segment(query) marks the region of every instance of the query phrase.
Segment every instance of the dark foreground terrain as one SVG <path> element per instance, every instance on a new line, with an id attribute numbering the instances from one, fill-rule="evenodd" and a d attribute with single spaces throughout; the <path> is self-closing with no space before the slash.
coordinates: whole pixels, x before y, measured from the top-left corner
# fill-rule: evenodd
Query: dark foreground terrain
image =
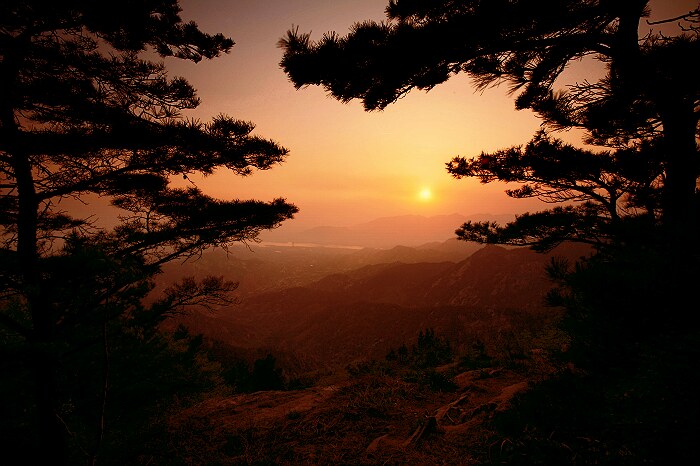
<path id="1" fill-rule="evenodd" d="M 489 449 L 500 448 L 488 426 L 488 421 L 508 408 L 513 397 L 528 389 L 528 380 L 520 373 L 508 370 L 479 369 L 460 372 L 453 377 L 454 385 L 449 391 L 440 391 L 414 381 L 407 381 L 394 374 L 366 374 L 334 384 L 291 391 L 264 391 L 233 396 L 210 398 L 175 416 L 170 425 L 173 441 L 182 441 L 191 449 L 183 459 L 191 464 L 200 464 L 204 455 L 211 464 L 478 464 Z M 438 369 L 450 374 L 454 368 L 445 367 Z"/>
<path id="2" fill-rule="evenodd" d="M 173 320 L 168 325 L 186 324 L 193 333 L 202 333 L 211 358 L 221 364 L 229 389 L 206 397 L 168 417 L 167 435 L 176 464 L 334 464 L 509 465 L 552 464 L 593 465 L 683 464 L 693 455 L 688 446 L 699 429 L 694 389 L 700 382 L 692 369 L 699 354 L 693 332 L 674 339 L 658 334 L 628 354 L 608 345 L 594 369 L 579 366 L 569 347 L 572 341 L 562 326 L 563 309 L 546 305 L 545 297 L 552 286 L 543 269 L 553 257 L 574 261 L 587 250 L 567 245 L 544 255 L 527 250 L 488 246 L 475 251 L 454 250 L 455 244 L 435 244 L 427 247 L 369 251 L 324 252 L 323 259 L 308 250 L 278 249 L 265 252 L 287 268 L 277 280 L 250 282 L 236 305 L 213 312 L 204 310 Z M 246 266 L 254 274 L 266 268 L 263 253 Z M 169 459 L 142 457 L 142 463 L 167 464 Z"/>

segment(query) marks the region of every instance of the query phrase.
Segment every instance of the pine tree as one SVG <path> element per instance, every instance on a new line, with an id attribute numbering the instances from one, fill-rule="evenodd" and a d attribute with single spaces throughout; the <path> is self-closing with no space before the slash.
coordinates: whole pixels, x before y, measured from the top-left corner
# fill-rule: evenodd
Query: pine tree
<path id="1" fill-rule="evenodd" d="M 550 295 L 551 303 L 567 307 L 566 323 L 574 338 L 568 355 L 578 367 L 591 371 L 588 377 L 570 373 L 528 393 L 515 409 L 496 420 L 509 447 L 501 450 L 495 461 L 510 464 L 579 464 L 686 463 L 693 460 L 691 433 L 697 431 L 699 406 L 691 394 L 697 385 L 692 367 L 698 359 L 698 331 L 689 322 L 699 251 L 697 243 L 700 209 L 697 186 L 700 173 L 697 139 L 700 132 L 700 83 L 691 67 L 700 55 L 700 7 L 657 23 L 643 22 L 650 14 L 649 1 L 569 0 L 550 2 L 538 0 L 390 0 L 385 23 L 357 22 L 346 36 L 328 32 L 317 42 L 293 29 L 279 42 L 285 53 L 281 65 L 296 88 L 318 84 L 343 103 L 358 98 L 367 110 L 381 110 L 414 89 L 429 90 L 460 73 L 469 75 L 478 90 L 505 83 L 515 95 L 516 109 L 531 109 L 542 119 L 543 129 L 529 144 L 473 157 L 455 157 L 447 166 L 452 176 L 521 183 L 521 187 L 508 191 L 512 197 L 535 197 L 562 206 L 523 216 L 503 227 L 488 222 L 466 224 L 457 232 L 463 239 L 532 246 L 545 251 L 568 239 L 594 244 L 598 253 L 589 261 L 572 266 L 555 261 L 549 271 L 561 287 Z M 566 67 L 580 60 L 593 60 L 604 66 L 600 78 L 561 88 Z M 585 143 L 603 148 L 594 152 L 569 146 L 551 137 L 551 132 L 573 128 L 583 130 Z"/>
<path id="2" fill-rule="evenodd" d="M 565 241 L 587 243 L 600 250 L 616 238 L 622 238 L 631 227 L 652 229 L 661 217 L 660 193 L 663 171 L 659 158 L 657 141 L 635 144 L 630 147 L 596 152 L 578 148 L 540 132 L 527 145 L 482 154 L 474 158 L 456 157 L 448 163 L 448 172 L 457 178 L 476 177 L 484 184 L 496 181 L 518 183 L 519 187 L 505 191 L 512 198 L 537 198 L 549 204 L 563 204 L 540 212 L 517 215 L 515 221 L 503 226 L 490 222 L 467 222 L 456 231 L 458 238 L 470 241 L 527 246 L 539 251 L 548 251 Z"/>
<path id="3" fill-rule="evenodd" d="M 360 99 L 367 110 L 383 109 L 413 89 L 429 90 L 459 73 L 468 73 L 479 90 L 506 82 L 516 94 L 516 108 L 536 111 L 547 130 L 578 128 L 587 132 L 586 142 L 615 150 L 640 150 L 639 143 L 654 143 L 661 219 L 670 241 L 694 241 L 697 234 L 698 199 L 695 188 L 700 171 L 696 141 L 700 88 L 688 66 L 700 50 L 700 8 L 664 22 L 678 23 L 677 34 L 662 33 L 658 30 L 643 35 L 640 21 L 649 15 L 648 0 L 637 0 L 621 2 L 568 0 L 553 3 L 536 0 L 496 1 L 431 1 L 391 0 L 387 8 L 387 21 L 382 23 L 367 21 L 355 24 L 346 37 L 330 32 L 314 43 L 307 34 L 292 30 L 279 42 L 285 52 L 281 65 L 296 87 L 320 85 L 341 102 Z M 569 88 L 559 88 L 559 78 L 568 65 L 578 60 L 591 58 L 605 64 L 606 72 L 596 81 L 577 83 Z M 625 166 L 613 165 L 608 169 L 625 175 Z M 504 167 L 506 179 L 519 167 Z M 562 151 L 556 158 L 564 160 L 571 151 Z M 591 211 L 583 210 L 584 224 Z M 552 164 L 552 159 L 540 159 L 543 164 Z M 562 189 L 573 188 L 570 180 Z M 615 202 L 615 195 L 605 200 Z"/>
<path id="4" fill-rule="evenodd" d="M 232 242 L 253 240 L 261 230 L 273 228 L 296 212 L 296 207 L 279 198 L 270 202 L 212 199 L 195 186 L 176 188 L 169 184 L 173 177 L 189 180 L 192 173 L 210 174 L 220 168 L 244 176 L 282 162 L 289 151 L 275 142 L 253 135 L 254 124 L 220 115 L 207 123 L 182 119 L 182 112 L 199 104 L 194 88 L 183 78 L 170 79 L 159 57 L 174 57 L 196 62 L 229 52 L 234 41 L 220 34 L 211 35 L 200 31 L 195 23 L 182 21 L 177 0 L 128 1 L 113 5 L 81 0 L 60 2 L 7 0 L 0 5 L 0 267 L 3 338 L 33 370 L 40 448 L 35 450 L 42 464 L 62 464 L 67 461 L 66 438 L 70 429 L 59 414 L 59 368 L 69 352 L 80 350 L 72 336 L 101 327 L 94 322 L 150 319 L 150 327 L 174 308 L 189 303 L 224 299 L 232 285 L 216 279 L 178 284 L 164 299 L 147 309 L 139 304 L 161 264 L 199 254 L 209 246 L 225 247 Z M 106 198 L 122 213 L 112 231 L 97 227 L 90 216 L 78 217 L 63 210 L 62 199 L 85 199 Z"/>

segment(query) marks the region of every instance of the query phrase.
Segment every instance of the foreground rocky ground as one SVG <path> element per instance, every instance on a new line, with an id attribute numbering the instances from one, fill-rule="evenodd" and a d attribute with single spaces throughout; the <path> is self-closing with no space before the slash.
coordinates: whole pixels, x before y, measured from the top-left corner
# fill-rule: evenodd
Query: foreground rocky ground
<path id="1" fill-rule="evenodd" d="M 363 374 L 335 384 L 293 391 L 265 391 L 242 395 L 213 397 L 180 413 L 171 420 L 170 433 L 173 442 L 179 442 L 181 459 L 190 464 L 287 464 L 291 465 L 322 464 L 408 464 L 461 465 L 480 464 L 490 448 L 500 448 L 494 441 L 487 422 L 494 414 L 506 409 L 514 397 L 528 390 L 530 381 L 519 371 L 487 368 L 461 372 L 448 379 L 441 376 L 455 369 L 446 365 L 436 373 L 440 379 L 452 381 L 447 391 L 420 381 L 407 381 L 397 374 Z"/>

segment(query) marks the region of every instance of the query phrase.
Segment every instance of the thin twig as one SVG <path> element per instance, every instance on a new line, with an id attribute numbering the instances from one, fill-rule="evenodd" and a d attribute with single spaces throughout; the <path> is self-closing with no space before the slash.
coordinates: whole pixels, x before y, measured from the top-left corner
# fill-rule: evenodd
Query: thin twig
<path id="1" fill-rule="evenodd" d="M 655 21 L 646 20 L 647 25 L 655 25 L 673 22 L 676 21 L 683 20 L 694 21 L 688 18 L 695 16 L 700 16 L 700 9 L 695 9 L 685 14 L 677 16 L 673 18 Z"/>

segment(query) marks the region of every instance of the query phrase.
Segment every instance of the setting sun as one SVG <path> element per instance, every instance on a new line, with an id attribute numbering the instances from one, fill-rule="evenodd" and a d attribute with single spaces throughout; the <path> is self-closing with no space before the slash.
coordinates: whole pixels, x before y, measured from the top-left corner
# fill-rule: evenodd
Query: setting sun
<path id="1" fill-rule="evenodd" d="M 426 202 L 432 200 L 433 196 L 433 194 L 430 188 L 424 187 L 419 191 L 418 196 L 421 201 Z"/>

